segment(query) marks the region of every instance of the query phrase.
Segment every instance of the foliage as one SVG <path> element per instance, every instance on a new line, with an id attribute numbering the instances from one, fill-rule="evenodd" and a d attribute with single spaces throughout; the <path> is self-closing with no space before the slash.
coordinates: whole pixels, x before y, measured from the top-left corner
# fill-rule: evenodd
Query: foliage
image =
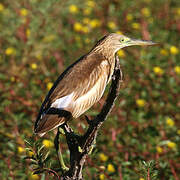
<path id="1" fill-rule="evenodd" d="M 180 172 L 180 110 L 180 102 L 178 97 L 180 90 L 180 55 L 179 51 L 180 17 L 180 0 L 150 0 L 128 1 L 117 0 L 107 1 L 79 0 L 75 1 L 69 0 L 0 0 L 0 7 L 0 123 L 0 170 L 0 179 L 44 179 L 53 176 L 45 172 L 40 175 L 32 175 L 33 168 L 29 160 L 25 160 L 24 156 L 29 156 L 29 151 L 25 149 L 25 139 L 30 139 L 33 135 L 33 125 L 43 99 L 58 76 L 69 65 L 82 55 L 88 52 L 99 38 L 109 32 L 122 33 L 134 38 L 150 39 L 161 44 L 155 47 L 129 47 L 118 52 L 122 69 L 124 74 L 124 80 L 119 97 L 111 114 L 105 123 L 97 139 L 96 146 L 87 162 L 84 172 L 85 179 L 114 179 L 133 180 L 147 178 L 146 170 L 151 167 L 156 179 L 177 179 Z M 39 139 L 39 148 L 44 144 L 42 159 L 48 150 L 52 169 L 59 168 L 55 151 L 52 145 L 54 133 L 50 132 L 44 137 Z M 82 133 L 86 125 L 83 117 L 71 122 L 76 132 Z M 90 116 L 95 115 L 101 108 L 107 94 L 106 91 L 104 97 L 86 113 Z M 67 144 L 62 136 L 62 143 L 63 155 L 67 165 L 68 157 Z M 38 149 L 33 146 L 31 150 L 36 151 L 34 159 L 39 168 L 40 163 L 37 154 Z M 39 137 L 32 137 L 35 142 Z M 152 159 L 156 167 L 150 163 Z M 49 167 L 42 163 L 45 168 Z"/>

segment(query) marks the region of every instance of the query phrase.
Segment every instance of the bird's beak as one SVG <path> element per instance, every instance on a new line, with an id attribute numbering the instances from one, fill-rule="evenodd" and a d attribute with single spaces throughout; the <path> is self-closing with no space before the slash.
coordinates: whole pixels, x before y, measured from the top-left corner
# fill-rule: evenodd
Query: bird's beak
<path id="1" fill-rule="evenodd" d="M 128 46 L 135 45 L 145 46 L 148 45 L 156 45 L 157 43 L 151 41 L 145 40 L 144 40 L 130 39 L 128 43 Z"/>

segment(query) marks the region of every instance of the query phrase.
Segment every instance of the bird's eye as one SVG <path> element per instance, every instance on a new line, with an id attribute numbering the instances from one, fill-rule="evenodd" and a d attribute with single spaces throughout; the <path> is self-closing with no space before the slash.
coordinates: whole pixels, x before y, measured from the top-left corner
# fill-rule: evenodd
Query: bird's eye
<path id="1" fill-rule="evenodd" d="M 124 42 L 124 38 L 122 38 L 121 37 L 120 42 Z"/>

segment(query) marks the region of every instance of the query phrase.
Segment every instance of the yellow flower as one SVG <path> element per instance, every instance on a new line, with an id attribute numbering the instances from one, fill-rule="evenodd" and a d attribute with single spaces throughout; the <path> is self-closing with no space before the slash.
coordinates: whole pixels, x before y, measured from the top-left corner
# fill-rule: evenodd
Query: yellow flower
<path id="1" fill-rule="evenodd" d="M 137 99 L 136 102 L 137 106 L 140 107 L 144 107 L 146 105 L 146 101 L 142 99 Z"/>
<path id="2" fill-rule="evenodd" d="M 89 33 L 90 31 L 88 27 L 87 26 L 83 26 L 82 28 L 82 32 L 85 33 Z"/>
<path id="3" fill-rule="evenodd" d="M 38 180 L 39 178 L 40 177 L 36 174 L 33 174 L 33 172 L 30 176 L 30 180 Z"/>
<path id="4" fill-rule="evenodd" d="M 21 154 L 25 152 L 25 149 L 23 147 L 19 146 L 18 149 L 18 153 Z"/>
<path id="5" fill-rule="evenodd" d="M 165 49 L 161 49 L 160 52 L 161 55 L 166 56 L 168 55 L 168 51 Z"/>
<path id="6" fill-rule="evenodd" d="M 12 47 L 10 47 L 6 49 L 5 52 L 6 55 L 14 55 L 16 52 L 14 48 Z"/>
<path id="7" fill-rule="evenodd" d="M 176 149 L 176 143 L 175 143 L 171 141 L 170 140 L 167 144 L 168 147 L 172 149 Z"/>
<path id="8" fill-rule="evenodd" d="M 177 129 L 177 134 L 180 135 L 180 128 L 178 131 Z"/>
<path id="9" fill-rule="evenodd" d="M 175 46 L 171 46 L 170 49 L 170 53 L 174 55 L 178 54 L 179 53 L 179 49 Z"/>
<path id="10" fill-rule="evenodd" d="M 132 23 L 132 28 L 138 30 L 140 29 L 140 24 L 138 23 Z"/>
<path id="11" fill-rule="evenodd" d="M 83 14 L 86 15 L 92 14 L 91 13 L 92 9 L 91 8 L 87 8 L 83 10 Z"/>
<path id="12" fill-rule="evenodd" d="M 90 0 L 88 1 L 87 2 L 87 6 L 92 7 L 90 8 L 94 8 L 96 4 L 95 3 L 95 2 Z"/>
<path id="13" fill-rule="evenodd" d="M 1 2 L 0 4 L 0 12 L 1 12 L 5 9 L 3 4 Z"/>
<path id="14" fill-rule="evenodd" d="M 100 25 L 100 21 L 98 19 L 94 19 L 90 21 L 90 26 L 93 28 L 99 27 Z"/>
<path id="15" fill-rule="evenodd" d="M 11 82 L 14 82 L 15 81 L 15 77 L 13 76 L 10 78 Z"/>
<path id="16" fill-rule="evenodd" d="M 99 156 L 100 160 L 104 162 L 105 162 L 109 159 L 108 158 L 104 153 L 100 153 Z"/>
<path id="17" fill-rule="evenodd" d="M 176 12 L 178 16 L 179 15 L 180 17 L 180 8 L 177 8 Z"/>
<path id="18" fill-rule="evenodd" d="M 23 7 L 20 11 L 20 15 L 23 16 L 27 16 L 28 14 L 28 10 L 24 8 Z"/>
<path id="19" fill-rule="evenodd" d="M 116 33 L 121 35 L 124 34 L 120 31 L 116 31 Z"/>
<path id="20" fill-rule="evenodd" d="M 90 19 L 88 18 L 83 18 L 82 22 L 85 24 L 89 24 L 90 23 Z"/>
<path id="21" fill-rule="evenodd" d="M 37 64 L 36 63 L 32 63 L 31 66 L 31 67 L 33 70 L 37 69 Z"/>
<path id="22" fill-rule="evenodd" d="M 141 12 L 145 17 L 149 17 L 150 15 L 151 14 L 149 9 L 147 8 L 143 8 L 141 11 Z"/>
<path id="23" fill-rule="evenodd" d="M 77 22 L 73 25 L 75 26 L 73 27 L 75 31 L 80 32 L 81 31 L 83 27 L 81 23 Z"/>
<path id="24" fill-rule="evenodd" d="M 117 26 L 116 25 L 113 21 L 110 21 L 110 23 L 109 21 L 107 25 L 109 26 L 107 27 L 113 30 L 116 29 Z"/>
<path id="25" fill-rule="evenodd" d="M 111 173 L 115 172 L 115 169 L 113 165 L 112 164 L 108 164 L 107 169 L 107 171 Z"/>
<path id="26" fill-rule="evenodd" d="M 104 174 L 100 174 L 99 177 L 100 180 L 105 180 L 105 175 Z"/>
<path id="27" fill-rule="evenodd" d="M 31 32 L 30 29 L 26 29 L 26 36 L 29 37 Z"/>
<path id="28" fill-rule="evenodd" d="M 157 66 L 153 68 L 153 70 L 156 75 L 160 75 L 160 76 L 164 74 L 164 70 Z"/>
<path id="29" fill-rule="evenodd" d="M 77 6 L 72 4 L 72 5 L 69 6 L 69 12 L 71 12 L 73 14 L 79 13 L 77 12 L 79 11 L 77 7 Z"/>
<path id="30" fill-rule="evenodd" d="M 158 146 L 157 145 L 156 150 L 160 155 L 163 151 L 163 150 L 160 146 Z"/>
<path id="31" fill-rule="evenodd" d="M 31 157 L 34 155 L 34 152 L 30 151 L 28 151 L 28 156 Z"/>
<path id="32" fill-rule="evenodd" d="M 180 66 L 175 66 L 174 71 L 177 73 L 175 74 L 179 74 L 180 76 Z"/>
<path id="33" fill-rule="evenodd" d="M 54 145 L 52 141 L 45 139 L 44 139 L 42 143 L 46 148 L 52 148 Z"/>
<path id="34" fill-rule="evenodd" d="M 132 21 L 133 19 L 133 15 L 131 14 L 127 14 L 126 19 L 128 21 Z"/>
<path id="35" fill-rule="evenodd" d="M 145 179 L 141 177 L 139 180 L 145 180 Z"/>
<path id="36" fill-rule="evenodd" d="M 166 120 L 166 124 L 171 127 L 174 126 L 174 122 L 171 118 L 167 118 Z"/>
<path id="37" fill-rule="evenodd" d="M 118 56 L 122 58 L 125 57 L 125 53 L 124 50 L 120 49 L 122 50 L 120 50 L 117 52 Z"/>
<path id="38" fill-rule="evenodd" d="M 47 85 L 47 89 L 50 90 L 53 85 L 53 83 L 52 82 L 48 82 Z"/>

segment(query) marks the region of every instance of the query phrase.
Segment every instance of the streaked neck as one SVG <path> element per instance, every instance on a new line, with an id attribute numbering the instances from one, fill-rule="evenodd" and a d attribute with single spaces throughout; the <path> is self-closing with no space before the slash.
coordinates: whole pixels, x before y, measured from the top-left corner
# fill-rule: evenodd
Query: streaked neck
<path id="1" fill-rule="evenodd" d="M 112 49 L 114 48 L 109 48 L 102 46 L 97 46 L 93 48 L 90 53 L 98 53 L 103 55 L 107 60 L 112 61 L 113 60 L 115 56 L 116 50 Z"/>

